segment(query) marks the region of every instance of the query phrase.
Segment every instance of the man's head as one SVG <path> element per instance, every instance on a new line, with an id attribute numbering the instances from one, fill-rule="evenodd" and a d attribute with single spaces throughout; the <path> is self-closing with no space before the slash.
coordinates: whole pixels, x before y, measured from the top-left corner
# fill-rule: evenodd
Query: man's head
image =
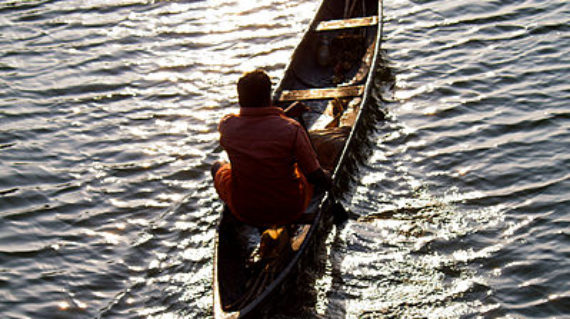
<path id="1" fill-rule="evenodd" d="M 244 74 L 239 80 L 237 85 L 238 91 L 239 103 L 241 107 L 266 107 L 271 105 L 271 82 L 269 77 L 262 69 L 258 69 Z"/>

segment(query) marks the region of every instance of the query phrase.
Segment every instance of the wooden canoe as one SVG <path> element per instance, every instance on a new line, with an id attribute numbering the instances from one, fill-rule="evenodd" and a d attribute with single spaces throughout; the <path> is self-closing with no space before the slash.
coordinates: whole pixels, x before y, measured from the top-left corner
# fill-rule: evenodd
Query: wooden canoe
<path id="1" fill-rule="evenodd" d="M 297 101 L 301 101 L 311 109 L 302 116 L 302 122 L 310 132 L 342 126 L 348 133 L 336 158 L 321 158 L 327 155 L 318 154 L 321 161 L 330 162 L 333 181 L 338 182 L 339 172 L 348 160 L 349 146 L 355 139 L 355 131 L 362 119 L 362 111 L 366 106 L 369 99 L 382 36 L 382 0 L 323 0 L 311 24 L 293 54 L 282 79 L 274 92 L 273 99 L 275 105 L 285 108 Z M 290 251 L 277 269 L 262 274 L 253 270 L 250 263 L 248 269 L 246 260 L 250 257 L 252 237 L 259 236 L 255 228 L 237 224 L 225 208 L 216 233 L 213 269 L 214 318 L 220 319 L 257 317 L 259 313 L 271 311 L 272 302 L 287 290 L 292 278 L 304 265 L 305 258 L 318 233 L 323 231 L 331 220 L 331 210 L 335 204 L 334 195 L 328 191 L 315 194 L 306 213 L 316 215 L 312 223 L 293 226 Z"/>

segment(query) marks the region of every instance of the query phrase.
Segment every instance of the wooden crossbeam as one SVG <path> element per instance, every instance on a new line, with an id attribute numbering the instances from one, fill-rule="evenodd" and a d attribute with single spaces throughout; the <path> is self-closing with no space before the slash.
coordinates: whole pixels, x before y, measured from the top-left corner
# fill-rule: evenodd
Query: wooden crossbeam
<path id="1" fill-rule="evenodd" d="M 331 88 L 314 89 L 302 90 L 284 90 L 279 97 L 279 101 L 294 101 L 303 100 L 326 99 L 340 98 L 360 96 L 364 93 L 364 85 L 359 85 L 357 86 L 351 86 Z"/>
<path id="2" fill-rule="evenodd" d="M 349 19 L 335 20 L 323 21 L 318 24 L 315 30 L 318 31 L 323 31 L 343 29 L 360 27 L 373 26 L 378 24 L 378 16 L 371 16 L 369 17 L 353 18 Z"/>

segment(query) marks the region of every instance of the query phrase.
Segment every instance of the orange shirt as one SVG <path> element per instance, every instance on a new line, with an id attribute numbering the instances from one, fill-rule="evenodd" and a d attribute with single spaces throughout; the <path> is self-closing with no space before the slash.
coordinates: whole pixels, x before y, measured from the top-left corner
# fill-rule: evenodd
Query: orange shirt
<path id="1" fill-rule="evenodd" d="M 306 207 L 305 196 L 309 190 L 307 182 L 300 172 L 306 175 L 320 168 L 317 158 L 306 132 L 298 122 L 286 116 L 280 107 L 264 107 L 262 108 L 240 108 L 240 113 L 227 115 L 220 121 L 219 130 L 221 134 L 220 142 L 230 158 L 231 166 L 231 203 L 228 203 L 239 219 L 255 224 L 287 223 L 300 216 Z"/>

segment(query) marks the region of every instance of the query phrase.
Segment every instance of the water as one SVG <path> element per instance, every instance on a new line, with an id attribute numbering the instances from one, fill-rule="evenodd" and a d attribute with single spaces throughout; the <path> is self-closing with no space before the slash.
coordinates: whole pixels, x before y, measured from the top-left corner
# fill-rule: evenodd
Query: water
<path id="1" fill-rule="evenodd" d="M 2 318 L 187 318 L 212 316 L 211 265 L 214 232 L 220 206 L 209 178 L 209 164 L 223 155 L 217 143 L 217 122 L 224 113 L 237 110 L 235 82 L 242 72 L 264 66 L 277 83 L 291 53 L 318 5 L 316 1 L 285 0 L 243 1 L 46 1 L 0 2 L 0 313 Z M 386 0 L 384 50 L 397 79 L 393 90 L 377 90 L 387 102 L 377 106 L 388 114 L 370 135 L 371 150 L 359 167 L 356 179 L 342 202 L 354 215 L 346 224 L 332 229 L 320 264 L 307 272 L 316 274 L 297 310 L 278 310 L 279 317 L 376 318 L 386 317 L 445 318 L 560 318 L 570 316 L 569 235 L 570 123 L 570 62 L 568 58 L 570 5 L 563 1 L 428 1 Z"/>

